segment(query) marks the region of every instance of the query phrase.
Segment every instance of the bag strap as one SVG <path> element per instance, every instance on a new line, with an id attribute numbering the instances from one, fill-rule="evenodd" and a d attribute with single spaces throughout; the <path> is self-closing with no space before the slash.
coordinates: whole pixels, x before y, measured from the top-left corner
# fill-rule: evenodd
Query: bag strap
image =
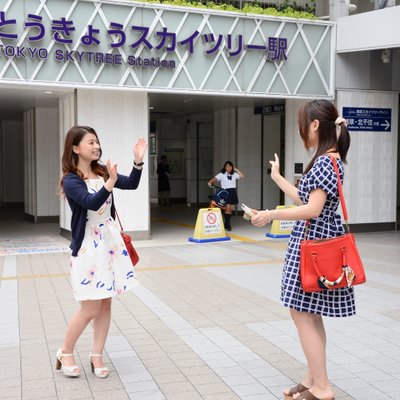
<path id="1" fill-rule="evenodd" d="M 339 196 L 344 219 L 348 232 L 350 232 L 350 230 L 348 222 L 348 216 L 347 209 L 343 193 L 342 182 L 341 184 L 340 176 L 337 163 L 335 158 L 331 155 L 329 153 L 329 156 L 333 164 L 334 169 L 337 176 L 338 188 Z"/>
<path id="2" fill-rule="evenodd" d="M 339 170 L 338 167 L 336 160 L 332 155 L 328 154 L 327 154 L 331 160 L 337 177 L 337 184 L 339 195 L 341 207 L 347 232 L 350 233 L 350 228 L 348 222 L 348 216 L 347 209 L 343 193 L 342 183 L 341 183 Z M 310 219 L 306 220 L 306 225 L 304 233 L 304 240 L 307 240 L 306 239 L 310 225 Z"/>
<path id="3" fill-rule="evenodd" d="M 121 221 L 118 213 L 116 207 L 115 210 L 115 214 L 119 223 L 121 230 L 122 231 L 124 231 L 124 229 L 123 229 Z"/>

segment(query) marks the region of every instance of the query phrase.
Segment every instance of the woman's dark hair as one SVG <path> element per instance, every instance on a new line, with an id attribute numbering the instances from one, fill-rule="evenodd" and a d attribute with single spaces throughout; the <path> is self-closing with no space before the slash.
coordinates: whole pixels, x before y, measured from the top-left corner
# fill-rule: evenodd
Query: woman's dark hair
<path id="1" fill-rule="evenodd" d="M 223 173 L 223 175 L 226 171 L 226 166 L 229 165 L 232 167 L 232 174 L 234 171 L 234 164 L 230 161 L 226 161 L 224 164 L 223 168 L 221 169 L 221 173 Z"/>
<path id="2" fill-rule="evenodd" d="M 338 117 L 338 111 L 334 104 L 327 100 L 314 100 L 304 105 L 298 112 L 298 121 L 299 133 L 307 150 L 310 148 L 308 132 L 311 122 L 315 120 L 319 120 L 319 127 L 318 131 L 319 137 L 318 142 L 318 146 L 312 159 L 306 169 L 304 173 L 308 172 L 317 158 L 331 149 L 335 149 L 335 151 L 339 152 L 341 159 L 345 162 L 350 143 L 350 134 L 344 122 L 339 125 L 340 133 L 337 137 L 335 121 Z"/>
<path id="3" fill-rule="evenodd" d="M 73 146 L 78 146 L 86 134 L 87 135 L 89 133 L 94 134 L 98 140 L 98 136 L 93 128 L 86 126 L 73 126 L 68 132 L 65 138 L 64 149 L 62 160 L 62 173 L 63 175 L 60 182 L 60 191 L 63 192 L 63 180 L 66 175 L 71 172 L 76 174 L 83 179 L 84 177 L 83 172 L 78 169 L 78 161 L 79 157 L 73 150 Z M 95 174 L 107 179 L 108 175 L 107 170 L 105 166 L 99 163 L 102 153 L 101 146 L 100 151 L 99 159 L 91 162 L 91 166 L 92 170 Z"/>

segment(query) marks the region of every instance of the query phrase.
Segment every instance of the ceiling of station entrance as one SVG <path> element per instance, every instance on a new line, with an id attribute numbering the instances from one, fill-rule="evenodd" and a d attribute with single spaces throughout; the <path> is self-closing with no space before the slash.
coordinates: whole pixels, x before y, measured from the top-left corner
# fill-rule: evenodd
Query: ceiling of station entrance
<path id="1" fill-rule="evenodd" d="M 251 107 L 285 102 L 283 99 L 264 99 L 249 97 L 219 96 L 184 94 L 149 93 L 149 107 L 150 111 L 153 115 L 178 114 L 183 114 L 201 112 L 211 112 L 218 109 L 230 108 L 237 106 L 247 106 Z M 14 86 L 4 84 L 0 86 L 0 113 L 2 114 L 10 112 L 15 113 L 19 113 L 31 108 L 38 107 L 57 107 L 59 98 L 75 90 L 72 88 L 59 88 L 40 86 L 35 87 L 22 85 Z"/>
<path id="2" fill-rule="evenodd" d="M 36 87 L 20 85 L 16 86 L 4 85 L 0 85 L 0 112 L 3 114 L 9 112 L 18 113 L 34 107 L 58 107 L 58 99 L 63 95 L 73 92 L 74 89 L 47 87 L 44 86 Z"/>
<path id="3" fill-rule="evenodd" d="M 208 112 L 220 109 L 229 108 L 237 106 L 247 106 L 251 107 L 283 103 L 284 99 L 259 98 L 251 97 L 225 96 L 221 96 L 181 94 L 169 94 L 151 93 L 149 96 L 149 107 L 152 114 L 183 114 L 201 112 Z"/>

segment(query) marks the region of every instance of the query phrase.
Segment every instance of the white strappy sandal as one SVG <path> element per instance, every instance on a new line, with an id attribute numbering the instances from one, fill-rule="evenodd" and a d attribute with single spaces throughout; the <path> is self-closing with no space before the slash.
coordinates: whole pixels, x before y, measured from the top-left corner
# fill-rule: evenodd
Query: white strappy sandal
<path id="1" fill-rule="evenodd" d="M 62 362 L 62 358 L 65 357 L 73 357 L 74 355 L 73 353 L 69 354 L 63 353 L 61 348 L 57 351 L 56 355 L 57 359 L 56 364 L 56 370 L 61 370 L 62 373 L 67 376 L 72 377 L 77 377 L 79 376 L 81 372 L 79 367 L 75 365 L 69 366 L 64 366 Z"/>
<path id="2" fill-rule="evenodd" d="M 89 360 L 91 365 L 91 369 L 93 373 L 94 373 L 96 377 L 104 379 L 105 378 L 108 376 L 109 372 L 108 368 L 104 366 L 104 367 L 95 368 L 92 359 L 92 357 L 102 357 L 102 354 L 90 353 L 89 356 Z"/>

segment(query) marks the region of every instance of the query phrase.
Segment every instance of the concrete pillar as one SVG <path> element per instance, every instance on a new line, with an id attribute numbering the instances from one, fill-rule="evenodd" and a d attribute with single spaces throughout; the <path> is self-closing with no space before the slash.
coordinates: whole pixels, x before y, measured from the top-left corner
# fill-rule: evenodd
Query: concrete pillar
<path id="1" fill-rule="evenodd" d="M 24 200 L 25 216 L 27 220 L 34 222 L 51 222 L 58 221 L 59 207 L 59 202 L 57 198 L 57 189 L 59 178 L 59 160 L 58 156 L 59 138 L 57 134 L 58 114 L 58 109 L 55 107 L 38 107 L 24 112 L 24 149 L 25 161 L 24 176 L 25 180 L 24 195 Z"/>
<path id="2" fill-rule="evenodd" d="M 350 4 L 350 0 L 330 0 L 329 3 L 329 8 L 330 20 L 333 21 L 337 21 L 337 19 L 341 17 L 348 16 L 349 14 L 349 9 L 348 5 Z"/>
<path id="3" fill-rule="evenodd" d="M 60 145 L 59 150 L 59 160 L 60 160 L 59 164 L 60 178 L 61 176 L 61 160 L 63 152 L 65 136 L 68 131 L 76 122 L 76 96 L 74 92 L 63 97 L 59 101 L 59 135 L 60 139 L 59 141 Z M 70 232 L 71 211 L 69 206 L 65 198 L 61 196 L 60 201 L 60 232 Z"/>

